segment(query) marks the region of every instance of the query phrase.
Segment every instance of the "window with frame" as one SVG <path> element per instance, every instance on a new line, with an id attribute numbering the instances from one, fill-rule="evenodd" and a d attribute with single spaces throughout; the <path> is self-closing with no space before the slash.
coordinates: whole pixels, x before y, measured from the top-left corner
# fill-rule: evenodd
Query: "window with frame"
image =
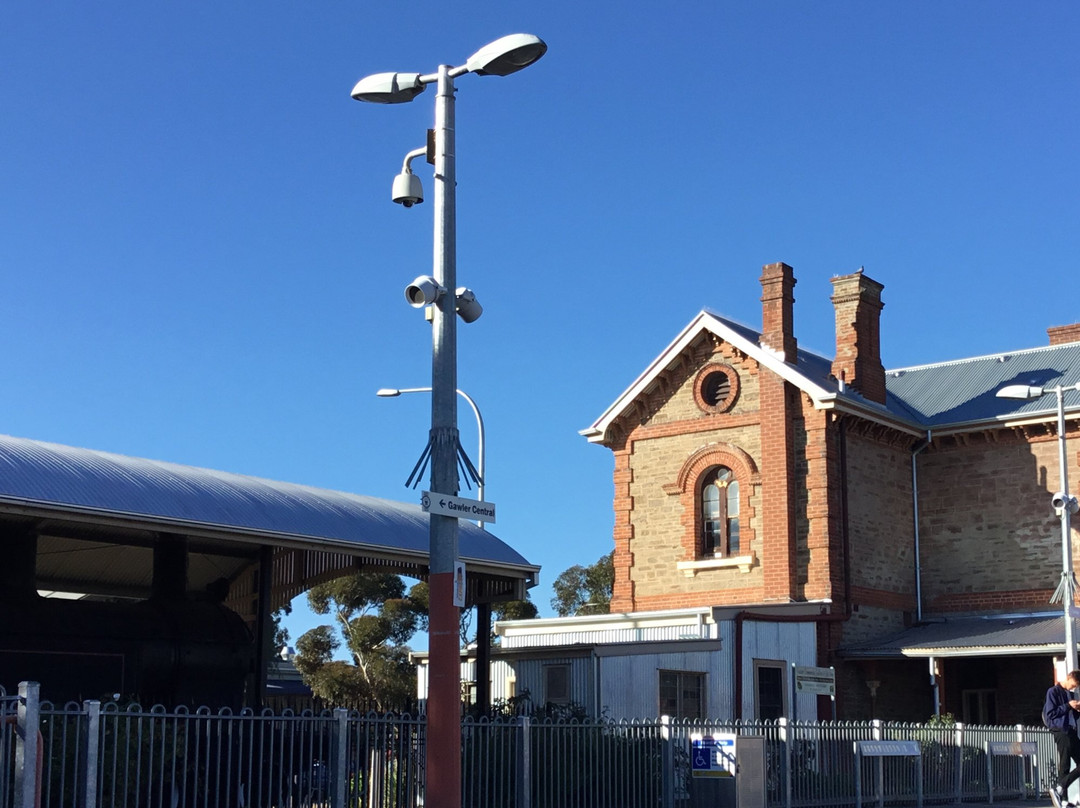
<path id="1" fill-rule="evenodd" d="M 731 469 L 724 466 L 718 466 L 706 473 L 702 479 L 700 500 L 701 510 L 701 551 L 703 556 L 722 557 L 738 556 L 740 551 L 739 522 L 739 483 Z"/>
<path id="2" fill-rule="evenodd" d="M 964 689 L 962 693 L 962 721 L 966 724 L 997 724 L 996 701 L 996 689 Z"/>
<path id="3" fill-rule="evenodd" d="M 555 704 L 566 704 L 570 702 L 570 665 L 558 664 L 560 665 L 544 665 L 545 697 L 545 702 Z"/>
<path id="4" fill-rule="evenodd" d="M 781 660 L 762 660 L 754 659 L 754 670 L 755 718 L 762 720 L 774 720 L 786 716 L 786 697 L 787 691 L 786 680 L 787 664 Z"/>
<path id="5" fill-rule="evenodd" d="M 705 692 L 705 674 L 697 672 L 662 670 L 659 673 L 659 714 L 684 719 L 693 719 L 704 718 L 706 713 Z"/>

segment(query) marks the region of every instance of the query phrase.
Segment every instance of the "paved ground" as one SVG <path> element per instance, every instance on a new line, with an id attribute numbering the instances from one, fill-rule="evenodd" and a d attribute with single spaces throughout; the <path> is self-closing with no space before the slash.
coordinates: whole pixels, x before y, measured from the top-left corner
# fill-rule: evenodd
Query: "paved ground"
<path id="1" fill-rule="evenodd" d="M 1052 803 L 1048 796 L 1044 796 L 1036 800 L 1013 801 L 1013 800 L 995 800 L 992 804 L 987 802 L 966 802 L 962 803 L 963 808 L 1052 808 Z"/>

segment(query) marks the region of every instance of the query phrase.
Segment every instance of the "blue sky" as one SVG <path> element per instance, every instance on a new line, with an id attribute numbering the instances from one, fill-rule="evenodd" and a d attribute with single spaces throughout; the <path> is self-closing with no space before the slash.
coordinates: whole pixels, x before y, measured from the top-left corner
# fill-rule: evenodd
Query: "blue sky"
<path id="1" fill-rule="evenodd" d="M 833 329 L 829 277 L 859 268 L 885 285 L 881 352 L 891 368 L 1046 344 L 1045 327 L 1079 321 L 1076 261 L 1080 251 L 1080 102 L 1076 60 L 1080 5 L 1063 2 L 692 2 L 664 4 L 504 0 L 453 5 L 342 2 L 95 2 L 10 0 L 0 15 L 0 331 L 7 393 L 0 408 L 0 432 L 415 502 L 404 482 L 426 441 L 430 402 L 422 394 L 382 401 L 376 388 L 430 384 L 430 329 L 402 297 L 403 285 L 431 268 L 431 204 L 406 209 L 390 203 L 390 181 L 432 123 L 434 92 L 399 107 L 356 104 L 348 95 L 357 78 L 385 70 L 430 72 L 509 32 L 543 36 L 551 49 L 537 65 L 507 78 L 466 76 L 457 81 L 458 279 L 477 291 L 485 316 L 459 328 L 459 386 L 477 399 L 487 424 L 488 497 L 499 506 L 495 532 L 544 569 L 533 599 L 549 615 L 550 581 L 572 563 L 590 563 L 612 547 L 612 456 L 579 436 L 703 306 L 758 327 L 761 264 L 782 260 L 795 266 L 799 345 L 832 355 Z M 460 412 L 462 442 L 471 451 L 477 438 L 470 411 Z M 311 624 L 299 614 L 290 625 L 294 638 Z M 430 170 L 417 165 L 430 196 Z"/>

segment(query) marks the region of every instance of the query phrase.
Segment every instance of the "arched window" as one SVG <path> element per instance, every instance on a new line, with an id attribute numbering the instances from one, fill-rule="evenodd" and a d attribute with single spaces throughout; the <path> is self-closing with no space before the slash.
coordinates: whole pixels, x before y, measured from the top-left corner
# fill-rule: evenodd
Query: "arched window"
<path id="1" fill-rule="evenodd" d="M 701 494 L 701 546 L 703 556 L 725 557 L 739 555 L 739 484 L 730 468 L 720 466 L 712 469 L 703 476 Z"/>

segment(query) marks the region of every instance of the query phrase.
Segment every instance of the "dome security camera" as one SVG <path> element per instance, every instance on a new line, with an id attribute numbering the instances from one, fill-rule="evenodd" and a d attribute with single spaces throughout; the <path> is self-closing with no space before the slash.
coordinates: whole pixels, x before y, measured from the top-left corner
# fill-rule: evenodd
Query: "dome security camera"
<path id="1" fill-rule="evenodd" d="M 1052 497 L 1052 506 L 1056 512 L 1060 515 L 1063 510 L 1067 510 L 1071 514 L 1076 514 L 1080 507 L 1080 502 L 1074 497 L 1070 496 L 1063 492 L 1057 492 Z"/>
<path id="2" fill-rule="evenodd" d="M 423 190 L 420 178 L 408 171 L 403 171 L 394 178 L 392 189 L 392 201 L 408 208 L 423 202 Z"/>

